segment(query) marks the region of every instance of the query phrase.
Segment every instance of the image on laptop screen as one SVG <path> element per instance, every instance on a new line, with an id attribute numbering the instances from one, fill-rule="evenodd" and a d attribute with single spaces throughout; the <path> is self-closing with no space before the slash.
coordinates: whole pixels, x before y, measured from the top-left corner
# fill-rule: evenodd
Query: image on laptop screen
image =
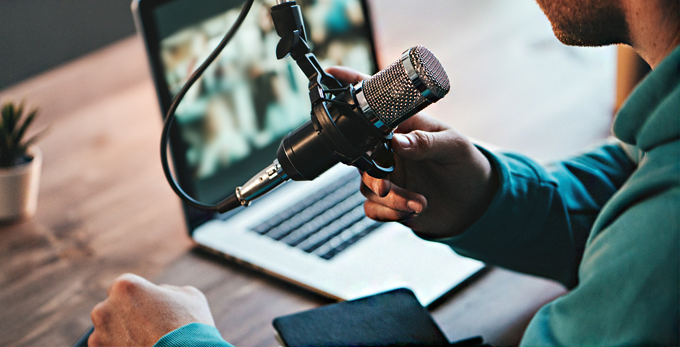
<path id="1" fill-rule="evenodd" d="M 183 165 L 184 182 L 190 182 L 188 189 L 197 200 L 212 204 L 222 199 L 272 161 L 282 137 L 310 119 L 310 105 L 307 88 L 308 80 L 291 58 L 276 60 L 275 47 L 279 40 L 269 14 L 273 1 L 256 0 L 242 26 L 217 59 L 189 91 L 177 109 L 175 123 L 178 127 L 182 146 L 173 143 L 174 155 Z M 172 97 L 180 90 L 190 75 L 205 59 L 219 43 L 240 12 L 242 1 L 206 1 L 199 8 L 189 0 L 177 0 L 159 6 L 154 14 L 159 38 L 159 53 L 165 81 Z M 370 30 L 367 25 L 360 0 L 299 0 L 308 33 L 310 46 L 324 68 L 336 65 L 347 66 L 368 74 L 374 73 L 376 69 Z"/>

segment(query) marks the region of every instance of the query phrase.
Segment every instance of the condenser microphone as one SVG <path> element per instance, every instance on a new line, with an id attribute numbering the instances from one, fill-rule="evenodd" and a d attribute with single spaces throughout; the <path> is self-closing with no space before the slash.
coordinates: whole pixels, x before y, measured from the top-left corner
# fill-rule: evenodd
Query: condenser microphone
<path id="1" fill-rule="evenodd" d="M 354 85 L 339 89 L 324 89 L 325 95 L 312 104 L 311 120 L 289 134 L 281 142 L 274 162 L 236 190 L 229 203 L 224 205 L 221 212 L 231 209 L 237 203 L 244 206 L 288 180 L 312 180 L 339 162 L 355 166 L 373 176 L 380 178 L 386 177 L 394 168 L 393 154 L 389 145 L 392 134 L 398 125 L 421 110 L 445 96 L 450 88 L 448 76 L 436 57 L 426 47 L 416 46 L 405 51 L 399 59 L 373 76 Z"/>

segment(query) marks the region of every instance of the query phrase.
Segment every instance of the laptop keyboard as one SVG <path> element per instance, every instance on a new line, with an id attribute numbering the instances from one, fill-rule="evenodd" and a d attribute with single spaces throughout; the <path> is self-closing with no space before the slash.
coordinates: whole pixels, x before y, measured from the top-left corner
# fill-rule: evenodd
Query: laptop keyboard
<path id="1" fill-rule="evenodd" d="M 252 229 L 259 234 L 263 235 L 328 260 L 340 253 L 381 225 L 365 216 L 363 209 L 363 203 L 365 199 L 358 190 L 361 177 L 356 173 L 352 173 L 341 178 L 304 200 L 299 202 Z"/>

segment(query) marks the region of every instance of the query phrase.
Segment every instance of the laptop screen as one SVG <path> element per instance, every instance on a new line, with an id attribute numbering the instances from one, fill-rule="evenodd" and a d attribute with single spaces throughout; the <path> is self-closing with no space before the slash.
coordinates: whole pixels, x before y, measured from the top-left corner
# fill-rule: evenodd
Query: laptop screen
<path id="1" fill-rule="evenodd" d="M 279 38 L 274 29 L 269 12 L 275 1 L 256 0 L 242 26 L 220 55 L 191 88 L 177 109 L 174 127 L 178 128 L 171 142 L 176 169 L 184 189 L 200 201 L 214 203 L 224 198 L 275 159 L 276 151 L 283 136 L 310 119 L 310 105 L 307 88 L 308 80 L 291 58 L 276 60 L 275 48 Z M 170 98 L 180 90 L 189 76 L 216 47 L 239 14 L 243 1 L 205 0 L 175 0 L 160 4 L 152 12 L 158 42 L 156 46 L 162 75 Z M 372 36 L 365 5 L 361 0 L 303 0 L 298 2 L 301 7 L 312 49 L 324 68 L 335 65 L 348 66 L 368 74 L 374 73 L 376 68 Z"/>

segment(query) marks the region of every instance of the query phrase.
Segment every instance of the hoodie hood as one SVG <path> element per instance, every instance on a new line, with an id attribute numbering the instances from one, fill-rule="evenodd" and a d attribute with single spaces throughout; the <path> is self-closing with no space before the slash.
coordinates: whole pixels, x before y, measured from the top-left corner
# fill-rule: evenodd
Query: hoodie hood
<path id="1" fill-rule="evenodd" d="M 636 87 L 617 114 L 613 127 L 613 131 L 616 137 L 626 143 L 633 145 L 646 152 L 657 146 L 680 138 L 680 46 L 678 46 Z"/>

